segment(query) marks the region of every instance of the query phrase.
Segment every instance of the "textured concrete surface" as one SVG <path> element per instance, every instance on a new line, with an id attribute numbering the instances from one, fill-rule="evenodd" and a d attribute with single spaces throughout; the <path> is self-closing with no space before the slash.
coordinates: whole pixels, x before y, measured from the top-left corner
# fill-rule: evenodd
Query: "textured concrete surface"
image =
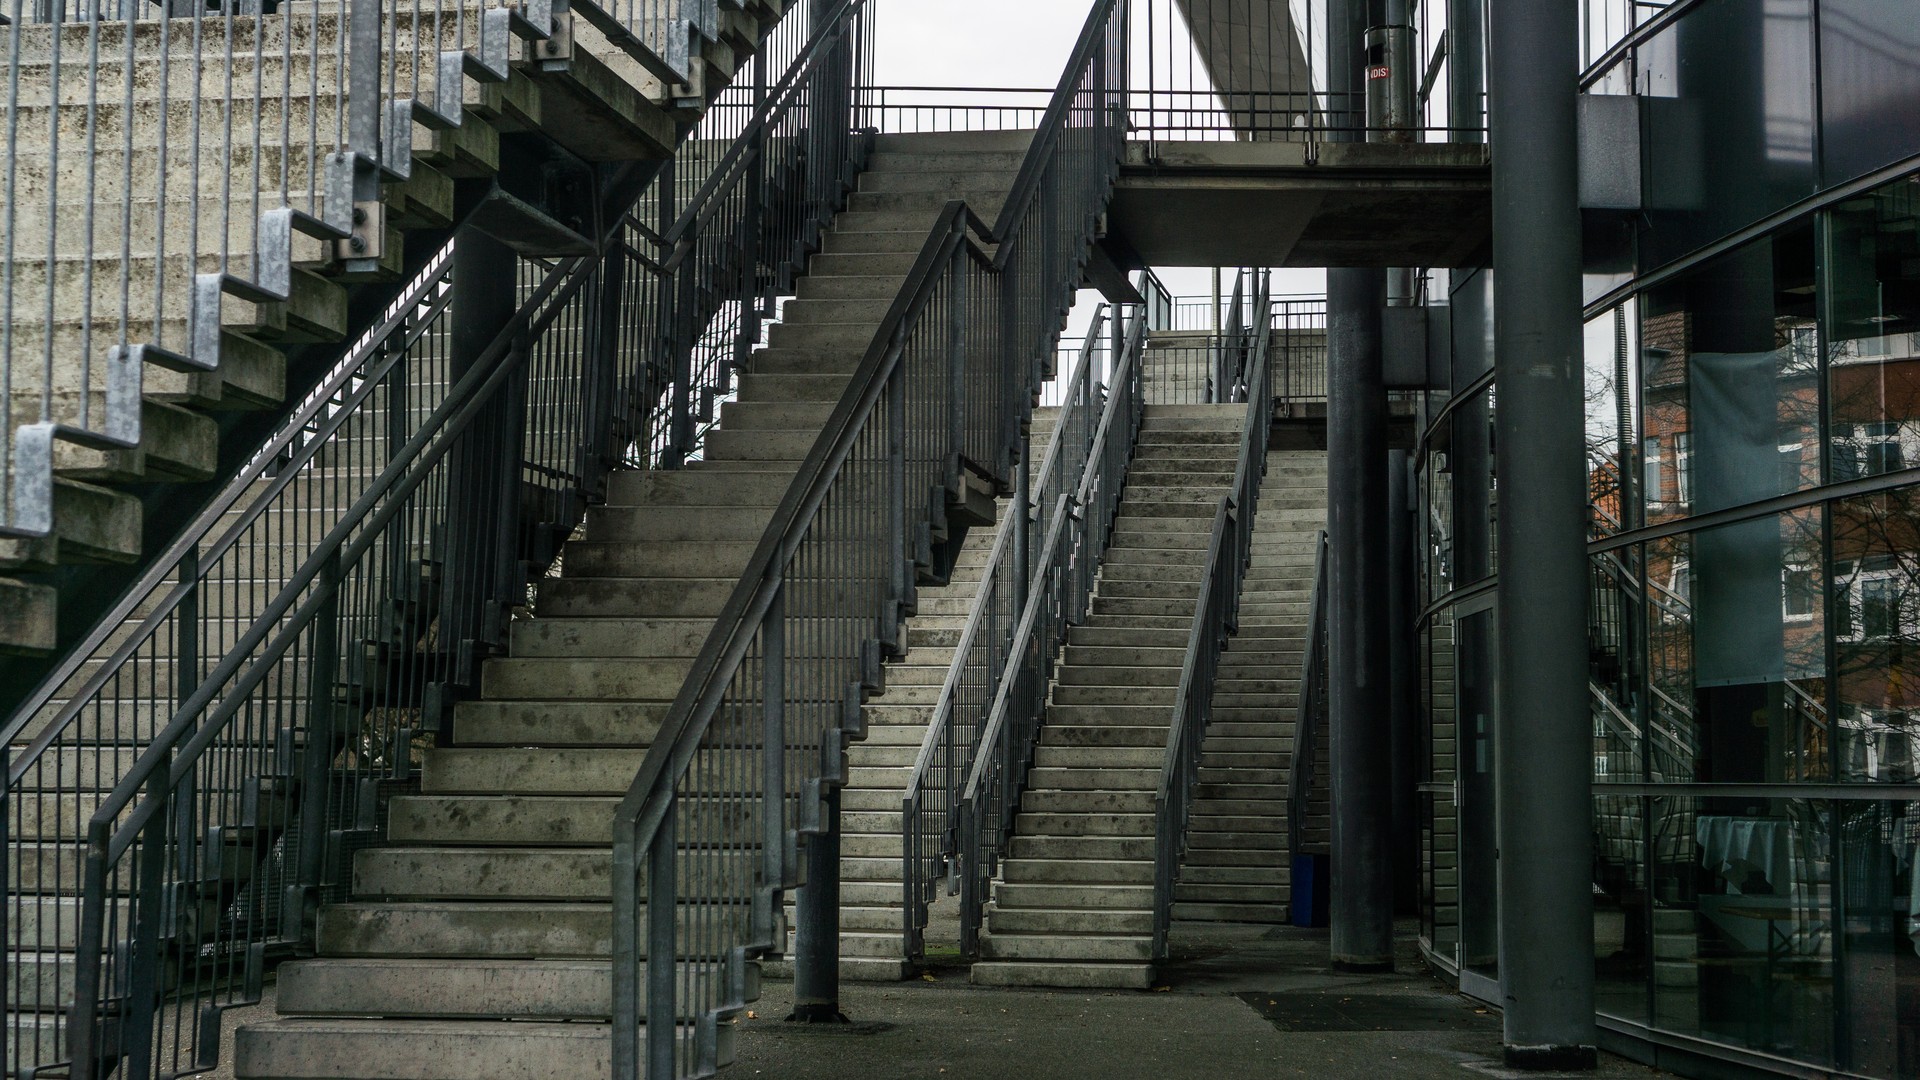
<path id="1" fill-rule="evenodd" d="M 1409 1078 L 1549 1075 L 1511 1073 L 1500 1065 L 1499 1016 L 1452 992 L 1424 971 L 1406 926 L 1396 975 L 1367 977 L 1335 976 L 1325 970 L 1325 932 L 1246 926 L 1176 929 L 1176 962 L 1168 966 L 1159 988 L 1148 992 L 1027 990 L 969 986 L 963 969 L 935 970 L 928 979 L 892 986 L 843 985 L 842 1008 L 858 1024 L 850 1029 L 800 1029 L 782 1022 L 791 1002 L 791 984 L 769 981 L 750 1018 L 742 1019 L 735 1077 L 776 1076 L 786 1080 L 883 1080 L 945 1076 L 973 1080 L 1064 1080 L 1151 1077 L 1157 1080 L 1226 1080 L 1285 1077 Z M 1666 1075 L 1616 1058 L 1604 1057 L 1596 1077 L 1615 1080 Z"/>

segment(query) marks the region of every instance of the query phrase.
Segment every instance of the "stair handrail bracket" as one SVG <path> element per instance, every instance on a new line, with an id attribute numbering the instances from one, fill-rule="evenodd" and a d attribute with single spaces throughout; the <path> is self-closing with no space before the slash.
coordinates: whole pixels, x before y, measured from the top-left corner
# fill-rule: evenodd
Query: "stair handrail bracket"
<path id="1" fill-rule="evenodd" d="M 1236 325 L 1241 339 L 1230 347 L 1245 350 L 1250 359 L 1235 372 L 1222 367 L 1222 375 L 1234 380 L 1228 400 L 1245 400 L 1246 408 L 1234 478 L 1228 492 L 1220 498 L 1213 517 L 1199 595 L 1175 697 L 1155 803 L 1153 952 L 1156 962 L 1165 959 L 1174 893 L 1185 843 L 1187 822 L 1198 781 L 1202 746 L 1212 711 L 1212 699 L 1221 655 L 1236 630 L 1241 589 L 1247 570 L 1273 412 L 1269 348 L 1270 338 L 1263 318 Z M 1254 311 L 1264 315 L 1268 308 L 1269 280 L 1264 270 L 1248 293 L 1254 297 Z"/>

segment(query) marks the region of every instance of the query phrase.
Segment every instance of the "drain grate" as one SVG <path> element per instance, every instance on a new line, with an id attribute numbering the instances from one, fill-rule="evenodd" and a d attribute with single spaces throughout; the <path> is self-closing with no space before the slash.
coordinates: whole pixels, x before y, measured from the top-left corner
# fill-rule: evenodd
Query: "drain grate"
<path id="1" fill-rule="evenodd" d="M 1245 992 L 1235 995 L 1283 1032 L 1399 1031 L 1457 1031 L 1489 1028 L 1497 1024 L 1496 1018 L 1451 995 L 1421 992 L 1358 993 L 1331 991 L 1292 991 L 1272 993 Z"/>

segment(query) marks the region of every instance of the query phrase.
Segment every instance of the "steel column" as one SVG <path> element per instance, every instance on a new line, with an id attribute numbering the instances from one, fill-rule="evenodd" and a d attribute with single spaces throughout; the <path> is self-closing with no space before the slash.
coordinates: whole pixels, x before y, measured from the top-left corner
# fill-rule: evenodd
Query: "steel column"
<path id="1" fill-rule="evenodd" d="M 1389 690 L 1387 455 L 1381 328 L 1386 277 L 1377 269 L 1328 270 L 1328 470 L 1332 645 L 1330 659 L 1331 793 L 1330 923 L 1332 964 L 1342 970 L 1391 970 L 1393 954 L 1391 834 L 1391 722 Z"/>
<path id="2" fill-rule="evenodd" d="M 1376 268 L 1328 270 L 1328 513 L 1331 643 L 1329 663 L 1331 828 L 1329 921 L 1331 962 L 1337 970 L 1390 971 L 1393 961 L 1393 904 L 1390 844 L 1392 763 L 1387 610 L 1387 442 L 1382 344 L 1385 274 Z M 1365 0 L 1331 0 L 1329 7 L 1329 87 L 1344 110 L 1345 139 L 1364 121 L 1365 30 L 1381 13 Z"/>
<path id="3" fill-rule="evenodd" d="M 1491 142 L 1525 152 L 1499 154 L 1494 164 L 1495 359 L 1499 397 L 1495 445 L 1500 507 L 1495 538 L 1503 557 L 1497 606 L 1498 696 L 1495 720 L 1500 953 L 1507 1063 L 1518 1068 L 1563 1069 L 1595 1067 L 1592 899 L 1592 738 L 1587 687 L 1584 425 L 1580 218 L 1577 194 L 1577 5 L 1526 0 L 1492 0 L 1488 50 Z"/>

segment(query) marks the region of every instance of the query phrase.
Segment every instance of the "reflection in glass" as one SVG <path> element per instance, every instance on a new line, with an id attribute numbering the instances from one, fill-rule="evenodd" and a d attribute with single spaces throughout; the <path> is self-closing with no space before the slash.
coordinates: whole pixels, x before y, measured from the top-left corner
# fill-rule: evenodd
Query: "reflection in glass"
<path id="1" fill-rule="evenodd" d="M 1425 545 L 1427 602 L 1431 603 L 1450 592 L 1455 583 L 1454 562 L 1454 503 L 1452 425 L 1450 416 L 1439 421 L 1430 431 L 1427 443 L 1427 456 L 1423 470 L 1426 535 Z"/>
<path id="2" fill-rule="evenodd" d="M 1819 800 L 1673 796 L 1646 799 L 1650 826 L 1651 930 L 1654 965 L 1654 1024 L 1665 1029 L 1823 1065 L 1832 1062 L 1834 1037 L 1833 807 Z"/>
<path id="3" fill-rule="evenodd" d="M 1825 577 L 1820 558 L 1823 511 L 1811 508 L 1658 540 L 1646 545 L 1647 622 L 1650 699 L 1649 764 L 1656 780 L 1747 783 L 1822 780 L 1830 776 L 1831 741 L 1826 700 Z"/>
<path id="4" fill-rule="evenodd" d="M 1641 303 L 1642 452 L 1642 503 L 1648 524 L 1753 502 L 1811 485 L 1817 479 L 1811 434 L 1819 429 L 1820 407 L 1813 232 L 1809 225 L 1751 244 L 1647 292 Z"/>
<path id="5" fill-rule="evenodd" d="M 1646 870 L 1645 800 L 1642 796 L 1604 793 L 1595 795 L 1595 880 L 1594 911 L 1596 1006 L 1601 1013 L 1641 1022 L 1648 1021 L 1648 979 L 1652 972 L 1654 941 L 1650 926 Z"/>
<path id="6" fill-rule="evenodd" d="M 1842 780 L 1899 783 L 1920 782 L 1920 488 L 1907 487 L 1836 502 L 1833 509 L 1834 647 L 1839 738 L 1839 775 Z"/>
<path id="7" fill-rule="evenodd" d="M 1821 144 L 1825 183 L 1830 186 L 1911 155 L 1920 143 L 1920 20 L 1911 4 L 1900 0 L 1820 0 Z"/>
<path id="8" fill-rule="evenodd" d="M 1814 106 L 1810 0 L 1703 0 L 1635 52 L 1643 102 L 1643 133 L 1648 227 L 1640 236 L 1640 272 L 1664 264 L 1811 194 L 1814 189 Z"/>
<path id="9" fill-rule="evenodd" d="M 1636 301 L 1630 300 L 1586 323 L 1584 336 L 1585 442 L 1593 536 L 1615 534 L 1635 521 L 1626 508 L 1638 506 L 1637 484 L 1643 479 L 1636 459 L 1640 444 L 1634 408 L 1638 398 L 1635 385 L 1638 323 Z"/>
<path id="10" fill-rule="evenodd" d="M 1920 1075 L 1920 873 L 1915 864 L 1920 855 L 1920 801 L 1850 802 L 1835 802 L 1839 861 L 1835 885 L 1839 900 L 1840 999 L 1843 1003 L 1835 1064 L 1845 1070 L 1875 1077 L 1909 1077 Z"/>
<path id="11" fill-rule="evenodd" d="M 1833 483 L 1886 473 L 1920 464 L 1920 231 L 1920 177 L 1910 177 L 1838 206 L 1828 215 L 1823 264 L 1825 275 L 1823 319 L 1827 345 L 1827 389 L 1831 415 L 1827 459 Z"/>

